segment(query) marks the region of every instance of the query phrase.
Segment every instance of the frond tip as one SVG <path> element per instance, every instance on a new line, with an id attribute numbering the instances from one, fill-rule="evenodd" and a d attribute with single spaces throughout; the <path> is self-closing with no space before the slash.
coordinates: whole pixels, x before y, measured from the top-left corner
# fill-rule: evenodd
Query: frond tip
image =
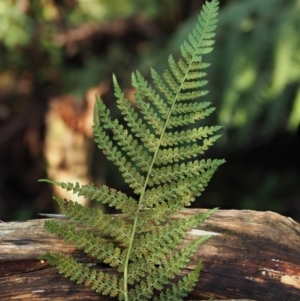
<path id="1" fill-rule="evenodd" d="M 96 200 L 120 210 L 122 215 L 112 216 L 101 211 L 84 207 L 70 200 L 56 199 L 61 210 L 71 221 L 64 223 L 56 221 L 46 221 L 45 228 L 51 233 L 60 235 L 65 241 L 72 242 L 76 247 L 93 257 L 93 261 L 105 263 L 110 267 L 112 273 L 105 273 L 77 261 L 73 258 L 59 253 L 49 253 L 41 257 L 57 268 L 59 272 L 77 283 L 88 285 L 97 292 L 126 301 L 168 300 L 173 301 L 183 300 L 197 283 L 200 270 L 200 261 L 195 270 L 182 277 L 178 276 L 198 250 L 198 246 L 210 237 L 205 236 L 186 242 L 186 237 L 189 230 L 196 227 L 213 213 L 215 209 L 208 211 L 204 214 L 178 219 L 172 219 L 173 215 L 191 204 L 204 190 L 217 168 L 226 161 L 222 159 L 208 159 L 202 155 L 219 139 L 220 126 L 199 126 L 198 121 L 202 122 L 216 110 L 209 101 L 198 101 L 209 92 L 204 89 L 207 83 L 204 70 L 210 65 L 203 61 L 203 57 L 212 50 L 214 33 L 216 27 L 219 1 L 213 0 L 204 4 L 194 29 L 181 46 L 182 58 L 176 61 L 173 56 L 169 56 L 167 68 L 162 74 L 151 68 L 152 85 L 137 71 L 133 73 L 131 78 L 135 91 L 135 108 L 126 98 L 114 75 L 113 82 L 117 106 L 125 122 L 112 120 L 110 111 L 97 95 L 94 113 L 94 125 L 95 141 L 106 157 L 116 165 L 122 174 L 126 183 L 131 187 L 135 195 L 129 196 L 106 186 L 84 185 L 45 180 L 75 194 Z"/>

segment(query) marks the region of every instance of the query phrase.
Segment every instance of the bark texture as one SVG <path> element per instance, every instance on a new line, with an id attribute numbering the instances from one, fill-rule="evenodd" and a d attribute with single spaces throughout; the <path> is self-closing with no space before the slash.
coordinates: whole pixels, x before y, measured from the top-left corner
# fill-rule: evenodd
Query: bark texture
<path id="1" fill-rule="evenodd" d="M 208 234 L 204 231 L 212 232 L 212 237 L 200 246 L 197 253 L 183 274 L 187 272 L 195 266 L 197 260 L 202 259 L 203 265 L 197 287 L 187 300 L 204 300 L 212 297 L 216 301 L 221 299 L 225 300 L 246 301 L 252 300 L 261 301 L 267 300 L 274 301 L 278 300 L 300 301 L 300 225 L 291 219 L 272 212 L 261 212 L 246 210 L 219 210 L 204 223 L 200 225 L 201 231 L 193 230 L 187 239 L 194 235 Z M 75 284 L 57 273 L 56 270 L 37 258 L 47 252 L 60 251 L 71 254 L 78 259 L 93 265 L 97 264 L 103 270 L 110 272 L 109 268 L 100 265 L 94 259 L 86 257 L 81 251 L 75 250 L 72 244 L 64 242 L 55 236 L 47 233 L 43 227 L 45 219 L 20 222 L 0 223 L 0 300 L 65 300 L 113 300 L 105 296 L 98 295 L 87 287 Z M 187 209 L 177 216 L 179 217 L 206 211 L 201 209 Z"/>

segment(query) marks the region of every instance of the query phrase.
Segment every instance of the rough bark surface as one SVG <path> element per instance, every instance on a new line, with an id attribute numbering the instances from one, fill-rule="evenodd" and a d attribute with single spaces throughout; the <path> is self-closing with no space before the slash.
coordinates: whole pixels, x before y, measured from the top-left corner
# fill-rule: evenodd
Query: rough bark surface
<path id="1" fill-rule="evenodd" d="M 199 281 L 196 288 L 187 300 L 203 300 L 213 296 L 215 301 L 219 299 L 240 301 L 253 300 L 259 301 L 270 300 L 274 301 L 281 300 L 300 301 L 300 225 L 291 219 L 272 212 L 259 212 L 247 210 L 220 210 L 200 226 L 201 230 L 212 232 L 213 236 L 200 247 L 197 254 L 183 273 L 187 272 L 195 266 L 196 260 L 202 259 L 203 265 Z M 105 296 L 98 295 L 87 287 L 75 284 L 57 273 L 55 269 L 51 267 L 37 257 L 47 252 L 60 251 L 71 253 L 78 259 L 95 265 L 96 261 L 85 256 L 82 252 L 75 250 L 72 244 L 64 242 L 55 236 L 47 233 L 43 227 L 44 219 L 21 222 L 0 223 L 0 301 L 11 300 L 112 300 Z M 194 214 L 205 210 L 199 209 L 188 209 L 177 216 Z M 202 231 L 193 230 L 190 235 L 204 235 Z M 109 268 L 97 264 L 103 270 L 110 272 Z"/>

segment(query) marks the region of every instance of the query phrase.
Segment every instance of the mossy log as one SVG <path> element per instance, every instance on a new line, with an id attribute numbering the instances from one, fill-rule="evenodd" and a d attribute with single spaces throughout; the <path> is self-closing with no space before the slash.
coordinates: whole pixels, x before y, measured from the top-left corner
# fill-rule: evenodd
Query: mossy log
<path id="1" fill-rule="evenodd" d="M 215 300 L 253 300 L 272 301 L 281 300 L 300 301 L 300 224 L 287 217 L 271 212 L 261 212 L 246 210 L 219 210 L 198 228 L 203 231 L 193 231 L 188 235 L 202 235 L 207 231 L 213 234 L 211 238 L 201 245 L 197 253 L 183 274 L 194 268 L 197 260 L 202 259 L 203 265 L 197 287 L 187 300 L 208 300 L 211 296 Z M 49 234 L 43 229 L 45 219 L 39 219 L 21 222 L 0 223 L 0 300 L 56 300 L 112 300 L 105 296 L 98 295 L 88 288 L 82 285 L 77 285 L 57 273 L 55 269 L 42 260 L 38 260 L 39 256 L 47 252 L 60 251 L 71 254 L 78 259 L 93 265 L 97 264 L 101 269 L 110 272 L 109 267 L 99 265 L 94 259 L 86 257 L 82 252 L 75 250 L 72 244 L 65 243 L 54 235 Z M 205 211 L 201 209 L 186 209 L 178 217 Z"/>

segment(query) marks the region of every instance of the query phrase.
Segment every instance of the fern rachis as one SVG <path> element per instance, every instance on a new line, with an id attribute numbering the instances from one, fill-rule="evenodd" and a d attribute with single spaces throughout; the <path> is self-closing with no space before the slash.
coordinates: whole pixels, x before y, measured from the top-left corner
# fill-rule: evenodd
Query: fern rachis
<path id="1" fill-rule="evenodd" d="M 170 217 L 190 204 L 202 192 L 217 168 L 225 160 L 195 159 L 206 151 L 219 137 L 216 133 L 221 127 L 195 127 L 194 123 L 198 120 L 203 119 L 214 111 L 209 102 L 197 102 L 198 98 L 207 94 L 203 89 L 207 81 L 201 79 L 207 74 L 202 71 L 210 65 L 202 61 L 202 56 L 212 50 L 214 33 L 219 4 L 217 0 L 213 0 L 204 5 L 195 28 L 181 47 L 182 59 L 176 62 L 171 55 L 168 61 L 169 68 L 160 76 L 153 68 L 151 74 L 154 86 L 150 86 L 145 78 L 137 71 L 132 75 L 132 85 L 136 88 L 135 101 L 140 113 L 136 112 L 125 97 L 114 75 L 113 80 L 117 104 L 126 123 L 125 127 L 116 120 L 111 120 L 110 113 L 102 101 L 97 96 L 94 114 L 94 126 L 95 140 L 106 156 L 117 165 L 125 180 L 138 196 L 138 202 L 125 194 L 104 186 L 96 187 L 91 184 L 84 185 L 51 181 L 47 181 L 87 198 L 92 198 L 121 210 L 125 218 L 114 217 L 97 210 L 84 207 L 71 201 L 57 199 L 60 208 L 67 216 L 76 222 L 112 237 L 116 242 L 95 234 L 90 230 L 77 230 L 76 226 L 54 221 L 46 221 L 45 226 L 49 232 L 59 234 L 66 240 L 74 242 L 75 246 L 115 269 L 115 275 L 107 274 L 78 262 L 74 258 L 58 253 L 46 254 L 43 258 L 72 280 L 89 285 L 97 292 L 127 301 L 158 300 L 180 300 L 190 292 L 196 284 L 200 269 L 200 262 L 195 270 L 171 285 L 169 283 L 187 264 L 196 251 L 199 244 L 209 237 L 205 236 L 183 244 L 187 231 L 195 227 L 214 211 L 174 221 Z M 112 139 L 108 132 L 114 133 Z M 185 130 L 185 126 L 193 127 Z"/>

